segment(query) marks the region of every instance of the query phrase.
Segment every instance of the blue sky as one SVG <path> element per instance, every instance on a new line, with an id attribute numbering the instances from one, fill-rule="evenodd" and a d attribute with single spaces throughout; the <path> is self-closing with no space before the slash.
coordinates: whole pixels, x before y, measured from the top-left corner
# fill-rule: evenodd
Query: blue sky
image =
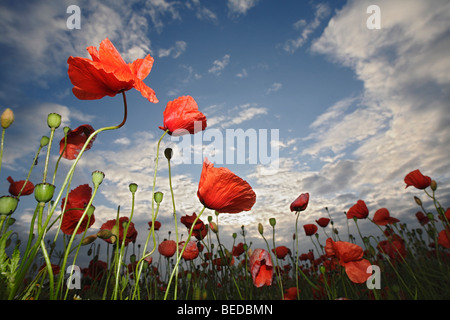
<path id="1" fill-rule="evenodd" d="M 183 95 L 192 95 L 208 120 L 208 129 L 279 130 L 279 160 L 274 168 L 261 164 L 216 164 L 228 167 L 251 184 L 258 197 L 252 212 L 219 217 L 224 243 L 231 243 L 231 234 L 244 224 L 255 247 L 263 244 L 256 230 L 259 221 L 269 229 L 268 218 L 277 218 L 277 243 L 290 245 L 295 218 L 288 205 L 301 193 L 310 192 L 309 208 L 299 220 L 300 226 L 326 215 L 324 207 L 328 207 L 340 231 L 346 235 L 347 229 L 343 213 L 359 199 L 366 200 L 371 216 L 378 208 L 387 207 L 391 214 L 412 227 L 417 227 L 414 215 L 418 210 L 413 201 L 413 195 L 425 196 L 411 188 L 405 190 L 403 179 L 408 172 L 419 169 L 439 182 L 438 194 L 444 206 L 450 199 L 450 164 L 449 99 L 450 67 L 449 52 L 450 4 L 446 1 L 291 1 L 247 0 L 209 1 L 204 0 L 176 1 L 163 0 L 139 1 L 44 1 L 3 1 L 0 7 L 0 25 L 4 33 L 0 40 L 0 106 L 15 111 L 16 121 L 7 132 L 1 175 L 3 193 L 7 193 L 6 177 L 10 175 L 17 181 L 26 177 L 41 136 L 50 134 L 45 121 L 48 113 L 57 112 L 63 116 L 63 126 L 74 128 L 87 122 L 96 128 L 118 124 L 122 119 L 122 100 L 120 96 L 90 101 L 78 101 L 71 92 L 72 86 L 67 75 L 67 57 L 72 56 L 87 56 L 86 46 L 96 46 L 108 36 L 128 63 L 149 53 L 155 58 L 153 69 L 144 82 L 154 89 L 160 102 L 152 105 L 135 90 L 127 92 L 129 111 L 127 124 L 120 130 L 102 133 L 80 162 L 72 186 L 91 182 L 90 173 L 100 169 L 106 176 L 95 202 L 96 230 L 107 220 L 114 218 L 119 204 L 124 215 L 129 213 L 131 201 L 128 185 L 133 182 L 139 185 L 134 221 L 144 242 L 151 210 L 150 201 L 156 143 L 161 135 L 162 115 L 167 102 Z M 201 205 L 196 196 L 201 164 L 178 164 L 173 167 L 173 180 L 179 216 L 200 211 Z M 165 161 L 160 161 L 157 189 L 165 193 L 165 205 L 157 219 L 164 224 L 159 234 L 162 239 L 173 226 Z M 16 215 L 18 228 L 27 226 L 34 207 L 33 198 L 23 199 Z M 81 29 L 69 30 L 66 25 L 68 5 L 78 5 L 81 10 Z M 381 30 L 367 29 L 367 7 L 374 4 L 381 8 Z M 43 155 L 30 180 L 37 184 L 42 177 Z M 58 181 L 62 180 L 72 162 L 64 160 L 58 172 Z M 377 234 L 378 230 L 368 222 L 360 226 L 369 234 Z M 161 146 L 177 148 L 177 143 L 165 137 Z M 303 239 L 303 250 L 312 248 L 309 239 Z M 52 149 L 52 162 L 57 158 L 57 149 Z M 213 212 L 205 211 L 204 220 Z"/>

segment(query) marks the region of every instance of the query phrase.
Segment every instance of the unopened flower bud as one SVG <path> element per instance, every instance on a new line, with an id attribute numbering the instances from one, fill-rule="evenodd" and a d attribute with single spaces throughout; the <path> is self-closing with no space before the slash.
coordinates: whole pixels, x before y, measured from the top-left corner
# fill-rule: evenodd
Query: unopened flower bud
<path id="1" fill-rule="evenodd" d="M 41 203 L 45 203 L 49 202 L 52 198 L 54 193 L 55 187 L 55 186 L 49 183 L 40 183 L 35 186 L 34 191 L 34 195 L 36 200 Z"/>
<path id="2" fill-rule="evenodd" d="M 95 185 L 97 186 L 101 184 L 105 176 L 105 174 L 103 172 L 99 171 L 95 171 L 93 172 L 92 173 L 92 180 L 94 184 Z"/>
<path id="3" fill-rule="evenodd" d="M 264 229 L 262 224 L 260 222 L 258 225 L 258 231 L 262 236 L 263 234 Z"/>
<path id="4" fill-rule="evenodd" d="M 81 245 L 86 245 L 90 244 L 96 240 L 97 238 L 97 236 L 95 235 L 91 235 L 86 237 L 81 241 Z"/>
<path id="5" fill-rule="evenodd" d="M 48 138 L 50 137 L 44 136 L 43 135 L 40 141 L 40 146 L 42 147 L 46 147 L 44 146 L 48 145 L 50 139 Z"/>
<path id="6" fill-rule="evenodd" d="M 95 209 L 96 208 L 92 205 L 91 204 L 87 211 L 87 216 L 90 217 L 94 214 Z"/>
<path id="7" fill-rule="evenodd" d="M 100 230 L 97 234 L 96 234 L 98 238 L 104 239 L 108 239 L 113 235 L 111 231 L 112 230 L 105 229 Z"/>
<path id="8" fill-rule="evenodd" d="M 2 113 L 1 118 L 1 124 L 2 128 L 6 129 L 7 128 L 14 122 L 14 114 L 12 110 L 8 108 Z"/>
<path id="9" fill-rule="evenodd" d="M 137 191 L 138 185 L 135 183 L 131 183 L 129 186 L 129 188 L 130 192 L 135 193 Z"/>
<path id="10" fill-rule="evenodd" d="M 17 198 L 13 196 L 8 195 L 0 197 L 0 215 L 10 215 L 16 210 L 19 200 L 18 198 Z"/>
<path id="11" fill-rule="evenodd" d="M 276 219 L 274 218 L 270 218 L 269 221 L 270 224 L 273 228 L 276 224 Z"/>
<path id="12" fill-rule="evenodd" d="M 161 192 L 156 192 L 154 195 L 155 202 L 159 204 L 160 203 L 162 202 L 163 198 L 163 193 Z"/>
<path id="13" fill-rule="evenodd" d="M 171 159 L 173 155 L 173 150 L 170 148 L 166 148 L 164 152 L 165 157 L 169 160 L 171 160 Z"/>
<path id="14" fill-rule="evenodd" d="M 218 227 L 216 223 L 212 222 L 209 223 L 210 228 L 214 233 L 218 233 L 219 229 L 218 231 Z"/>
<path id="15" fill-rule="evenodd" d="M 61 115 L 60 115 L 56 113 L 51 113 L 48 115 L 47 122 L 47 123 L 49 127 L 54 129 L 58 128 L 61 124 Z"/>
<path id="16" fill-rule="evenodd" d="M 420 206 L 422 205 L 422 201 L 416 196 L 414 196 L 414 199 L 416 203 Z"/>
<path id="17" fill-rule="evenodd" d="M 431 180 L 431 182 L 430 186 L 433 191 L 436 191 L 437 187 L 437 184 L 435 180 Z"/>

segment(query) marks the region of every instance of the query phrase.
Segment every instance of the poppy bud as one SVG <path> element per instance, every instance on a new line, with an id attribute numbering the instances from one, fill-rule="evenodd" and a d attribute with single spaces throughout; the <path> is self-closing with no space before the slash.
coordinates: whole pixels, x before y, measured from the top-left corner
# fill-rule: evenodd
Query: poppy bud
<path id="1" fill-rule="evenodd" d="M 37 185 L 36 185 L 34 189 L 34 193 L 35 197 L 36 200 L 41 203 L 45 203 L 49 202 L 52 198 L 54 193 L 55 187 L 54 185 L 47 183 L 41 183 Z"/>
<path id="2" fill-rule="evenodd" d="M 430 186 L 433 191 L 436 191 L 437 187 L 437 184 L 435 180 L 431 180 Z"/>
<path id="3" fill-rule="evenodd" d="M 19 199 L 13 196 L 12 196 L 6 195 L 8 196 L 4 196 L 0 197 L 0 215 L 10 215 L 16 210 L 19 200 Z"/>
<path id="4" fill-rule="evenodd" d="M 273 228 L 276 224 L 276 219 L 274 218 L 270 218 L 269 221 L 270 224 Z"/>
<path id="5" fill-rule="evenodd" d="M 3 129 L 7 129 L 14 121 L 14 114 L 12 110 L 8 108 L 2 113 L 1 118 L 1 125 Z"/>
<path id="6" fill-rule="evenodd" d="M 86 237 L 81 241 L 81 245 L 86 245 L 90 244 L 96 240 L 97 238 L 97 236 L 95 235 L 91 235 Z"/>
<path id="7" fill-rule="evenodd" d="M 48 145 L 49 141 L 49 137 L 45 136 L 42 136 L 42 137 L 40 141 L 40 146 L 42 147 L 46 147 L 44 146 Z"/>
<path id="8" fill-rule="evenodd" d="M 96 235 L 98 235 L 96 236 L 102 239 L 109 239 L 112 235 L 112 234 L 111 230 L 105 229 L 100 230 Z"/>
<path id="9" fill-rule="evenodd" d="M 55 129 L 59 127 L 61 123 L 61 115 L 60 115 L 56 113 L 51 113 L 48 115 L 47 122 L 48 126 L 51 128 Z"/>
<path id="10" fill-rule="evenodd" d="M 95 207 L 92 205 L 90 205 L 89 209 L 88 207 L 87 213 L 88 217 L 91 217 L 93 214 L 95 210 Z"/>
<path id="11" fill-rule="evenodd" d="M 169 160 L 171 160 L 171 159 L 173 155 L 173 150 L 170 148 L 166 148 L 164 152 L 165 157 Z"/>
<path id="12" fill-rule="evenodd" d="M 422 205 L 422 201 L 416 196 L 414 196 L 414 199 L 416 203 L 420 206 Z"/>
<path id="13" fill-rule="evenodd" d="M 233 233 L 232 235 L 233 239 L 236 239 L 237 237 L 237 233 Z"/>
<path id="14" fill-rule="evenodd" d="M 137 255 L 133 254 L 131 255 L 130 256 L 130 262 L 133 263 L 136 261 L 136 256 Z"/>
<path id="15" fill-rule="evenodd" d="M 163 193 L 161 192 L 156 192 L 154 195 L 155 202 L 159 204 L 160 203 L 162 202 L 163 198 Z"/>
<path id="16" fill-rule="evenodd" d="M 219 229 L 218 231 L 218 227 L 216 223 L 212 222 L 209 223 L 211 229 L 214 233 L 218 233 Z"/>
<path id="17" fill-rule="evenodd" d="M 95 185 L 97 186 L 101 184 L 105 176 L 105 174 L 103 172 L 99 171 L 95 171 L 93 172 L 92 173 L 92 180 L 94 184 Z"/>
<path id="18" fill-rule="evenodd" d="M 135 183 L 131 183 L 129 186 L 129 188 L 130 192 L 135 193 L 137 191 L 138 185 Z"/>
<path id="19" fill-rule="evenodd" d="M 264 229 L 262 224 L 260 222 L 258 225 L 258 230 L 261 235 L 263 235 L 263 233 Z"/>

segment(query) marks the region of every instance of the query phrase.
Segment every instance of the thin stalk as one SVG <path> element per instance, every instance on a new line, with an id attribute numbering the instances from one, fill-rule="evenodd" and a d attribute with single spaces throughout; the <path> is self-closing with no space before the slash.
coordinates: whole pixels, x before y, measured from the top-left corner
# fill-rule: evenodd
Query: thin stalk
<path id="1" fill-rule="evenodd" d="M 43 226 L 45 230 L 56 208 L 56 203 L 58 203 L 61 199 L 63 192 L 67 185 L 70 177 L 72 176 L 79 161 L 91 140 L 98 134 L 103 131 L 119 129 L 126 123 L 127 115 L 127 108 L 126 97 L 125 92 L 122 92 L 124 104 L 124 117 L 122 121 L 119 125 L 115 126 L 105 127 L 97 130 L 92 133 L 87 139 L 85 143 L 79 153 L 77 157 L 74 161 L 63 183 L 59 193 L 56 198 L 52 207 Z M 25 268 L 23 268 L 18 272 L 14 282 L 15 284 L 9 295 L 8 299 L 13 299 L 17 292 L 34 257 L 37 252 L 37 248 L 40 244 L 40 242 L 43 238 L 44 234 L 43 232 L 38 235 L 37 243 L 31 251 L 32 255 L 29 262 L 27 263 Z"/>

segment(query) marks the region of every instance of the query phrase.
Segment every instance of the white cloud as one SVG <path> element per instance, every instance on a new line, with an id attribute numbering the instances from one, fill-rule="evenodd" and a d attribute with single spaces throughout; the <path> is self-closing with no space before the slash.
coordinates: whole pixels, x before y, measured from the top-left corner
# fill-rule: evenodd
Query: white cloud
<path id="1" fill-rule="evenodd" d="M 213 66 L 208 70 L 208 72 L 216 75 L 220 75 L 221 73 L 229 63 L 230 59 L 230 55 L 229 54 L 225 54 L 221 59 L 218 59 L 213 62 Z"/>
<path id="2" fill-rule="evenodd" d="M 360 97 L 349 97 L 337 102 L 311 124 L 312 133 L 308 138 L 314 142 L 302 152 L 327 162 L 315 178 L 316 185 L 323 185 L 326 189 L 330 173 L 343 170 L 352 173 L 351 179 L 340 179 L 341 187 L 356 195 L 369 201 L 374 209 L 382 204 L 396 210 L 399 215 L 413 207 L 408 197 L 414 190 L 404 190 L 403 178 L 408 172 L 417 169 L 446 184 L 440 191 L 448 198 L 450 166 L 446 158 L 450 151 L 449 116 L 448 111 L 450 72 L 447 53 L 450 49 L 450 10 L 444 10 L 449 4 L 444 1 L 430 3 L 409 0 L 407 13 L 399 2 L 383 1 L 376 3 L 381 7 L 382 30 L 369 30 L 366 26 L 366 7 L 373 3 L 369 1 L 350 1 L 330 21 L 322 36 L 314 42 L 312 48 L 314 52 L 325 54 L 333 61 L 352 68 L 365 87 Z M 351 167 L 345 158 L 352 158 Z M 349 166 L 344 170 L 346 162 Z"/>
<path id="3" fill-rule="evenodd" d="M 301 35 L 295 39 L 290 39 L 286 41 L 283 47 L 284 50 L 291 53 L 295 52 L 298 48 L 302 47 L 306 42 L 311 34 L 319 27 L 323 19 L 325 19 L 330 13 L 330 7 L 326 4 L 318 4 L 315 8 L 314 19 L 308 24 L 303 18 L 294 23 L 293 26 L 295 30 L 299 30 L 303 28 Z"/>
<path id="4" fill-rule="evenodd" d="M 180 55 L 184 53 L 187 47 L 187 43 L 184 41 L 176 41 L 174 45 L 167 49 L 159 49 L 158 52 L 158 57 L 161 58 L 169 56 L 171 56 L 175 59 L 179 57 Z"/>
<path id="5" fill-rule="evenodd" d="M 236 77 L 241 78 L 246 78 L 248 75 L 248 73 L 246 69 L 244 68 L 240 71 L 242 72 L 237 73 L 236 76 Z"/>
<path id="6" fill-rule="evenodd" d="M 273 83 L 270 87 L 270 88 L 267 89 L 266 93 L 269 94 L 275 92 L 276 92 L 282 88 L 282 84 L 277 82 Z"/>
<path id="7" fill-rule="evenodd" d="M 231 13 L 233 14 L 242 15 L 240 14 L 245 15 L 249 9 L 250 10 L 252 7 L 256 6 L 259 1 L 260 0 L 228 0 L 228 7 Z"/>
<path id="8" fill-rule="evenodd" d="M 233 108 L 229 110 L 227 114 L 223 111 L 223 108 L 219 108 L 217 105 L 208 107 L 204 112 L 207 117 L 208 121 L 208 127 L 210 128 L 218 124 L 222 128 L 227 128 L 231 126 L 235 126 L 251 120 L 259 116 L 268 114 L 268 109 L 264 107 L 260 107 L 253 103 L 247 103 Z M 221 110 L 219 115 L 216 114 L 217 110 Z"/>
<path id="9" fill-rule="evenodd" d="M 65 136 L 61 128 L 68 126 L 73 129 L 79 125 L 88 123 L 93 120 L 93 116 L 63 105 L 52 103 L 35 104 L 33 108 L 25 109 L 14 109 L 15 119 L 14 123 L 8 130 L 5 140 L 5 151 L 3 155 L 2 163 L 7 167 L 14 170 L 18 169 L 17 161 L 27 155 L 31 154 L 30 163 L 32 158 L 37 150 L 42 136 L 50 136 L 50 131 L 46 121 L 49 113 L 58 113 L 61 117 L 61 126 L 55 131 L 54 148 L 59 150 L 59 141 Z"/>

